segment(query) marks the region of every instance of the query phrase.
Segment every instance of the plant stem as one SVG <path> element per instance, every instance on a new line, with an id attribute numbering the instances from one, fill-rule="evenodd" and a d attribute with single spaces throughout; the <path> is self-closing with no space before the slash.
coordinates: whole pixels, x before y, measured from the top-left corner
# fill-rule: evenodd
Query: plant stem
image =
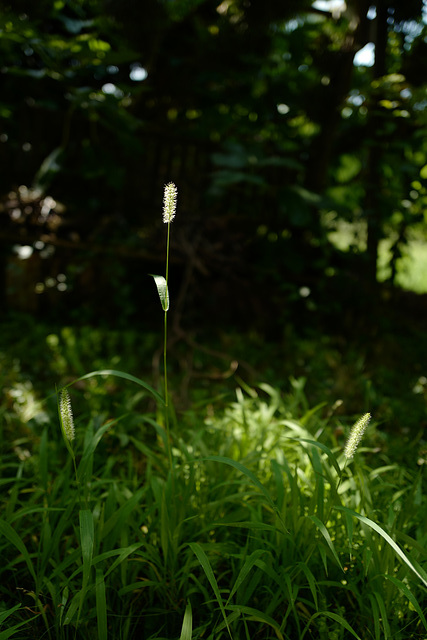
<path id="1" fill-rule="evenodd" d="M 164 315 L 164 375 L 165 401 L 166 409 L 168 406 L 168 396 L 167 373 L 167 312 L 169 304 L 169 291 L 168 287 L 169 269 L 169 259 L 170 237 L 170 222 L 168 222 L 167 227 L 167 236 L 166 259 L 166 270 L 165 275 L 166 287 L 167 303 Z"/>
<path id="2" fill-rule="evenodd" d="M 167 312 L 169 304 L 169 291 L 168 287 L 169 265 L 170 230 L 170 222 L 167 223 L 167 236 L 166 259 L 166 270 L 165 274 L 166 286 L 167 303 L 164 315 L 164 384 L 165 406 L 166 433 L 167 437 L 168 453 L 170 469 L 172 470 L 172 456 L 170 438 L 169 418 L 168 395 L 167 359 Z"/>
<path id="3" fill-rule="evenodd" d="M 164 387 L 165 405 L 168 409 L 168 396 L 167 373 L 167 311 L 165 311 L 164 316 Z"/>

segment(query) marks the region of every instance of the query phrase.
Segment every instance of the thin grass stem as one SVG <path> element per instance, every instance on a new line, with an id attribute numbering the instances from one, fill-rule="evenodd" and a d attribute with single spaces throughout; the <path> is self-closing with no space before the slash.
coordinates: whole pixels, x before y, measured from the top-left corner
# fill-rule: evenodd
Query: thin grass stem
<path id="1" fill-rule="evenodd" d="M 164 389 L 166 410 L 166 414 L 168 414 L 168 387 L 167 364 L 167 317 L 168 305 L 167 303 L 164 313 Z M 166 258 L 166 268 L 165 272 L 166 290 L 166 294 L 169 299 L 168 279 L 169 281 L 169 260 L 170 238 L 170 220 L 167 224 L 167 235 Z"/>
<path id="2" fill-rule="evenodd" d="M 164 213 L 164 220 L 167 224 L 166 262 L 165 274 L 166 290 L 166 299 L 164 307 L 164 347 L 163 351 L 164 365 L 164 389 L 165 411 L 165 417 L 169 464 L 171 471 L 173 466 L 172 451 L 170 437 L 169 412 L 168 383 L 167 358 L 167 313 L 169 306 L 169 290 L 168 286 L 169 276 L 170 231 L 170 225 L 175 215 L 176 199 L 176 187 L 171 183 L 165 187 L 164 204 L 165 202 Z"/>

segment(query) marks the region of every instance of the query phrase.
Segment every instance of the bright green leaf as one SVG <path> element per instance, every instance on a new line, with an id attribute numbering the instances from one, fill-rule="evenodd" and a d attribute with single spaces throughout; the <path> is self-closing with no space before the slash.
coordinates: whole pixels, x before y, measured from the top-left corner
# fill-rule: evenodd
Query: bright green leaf
<path id="1" fill-rule="evenodd" d="M 149 274 L 154 278 L 157 288 L 162 307 L 165 312 L 169 310 L 169 294 L 166 279 L 162 276 L 157 275 Z"/>
<path id="2" fill-rule="evenodd" d="M 392 548 L 399 557 L 417 576 L 427 587 L 427 576 L 423 576 L 406 555 L 388 534 L 377 524 L 368 518 L 351 510 L 346 507 L 337 506 L 336 508 L 355 517 L 375 531 L 381 535 Z"/>

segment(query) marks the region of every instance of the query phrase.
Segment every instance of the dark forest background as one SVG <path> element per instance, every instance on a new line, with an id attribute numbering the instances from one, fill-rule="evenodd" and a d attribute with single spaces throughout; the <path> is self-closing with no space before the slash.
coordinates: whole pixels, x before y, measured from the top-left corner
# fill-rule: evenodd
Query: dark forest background
<path id="1" fill-rule="evenodd" d="M 173 226 L 171 288 L 183 323 L 228 323 L 275 333 L 287 321 L 307 323 L 312 316 L 344 319 L 373 311 L 372 303 L 389 301 L 402 253 L 410 238 L 424 239 L 427 167 L 426 115 L 427 33 L 421 0 L 404 2 L 269 2 L 190 0 L 46 0 L 1 2 L 1 70 L 0 115 L 2 307 L 66 321 L 123 324 L 149 322 L 157 298 L 146 273 L 163 269 L 164 245 L 161 211 L 164 183 L 174 180 L 179 190 L 178 214 Z M 379 247 L 384 238 L 389 241 L 381 294 L 377 286 Z M 376 47 L 370 66 L 355 63 L 355 57 L 369 42 Z"/>
<path id="2" fill-rule="evenodd" d="M 47 360 L 56 356 L 46 344 L 49 322 L 69 353 L 70 376 L 92 369 L 96 351 L 129 354 L 123 369 L 138 369 L 133 359 L 145 339 L 148 355 L 157 349 L 162 314 L 150 273 L 163 273 L 166 246 L 161 204 L 165 182 L 174 181 L 178 188 L 178 211 L 171 229 L 170 339 L 177 368 L 187 381 L 207 370 L 205 385 L 237 372 L 248 380 L 266 379 L 278 384 L 302 376 L 321 389 L 311 400 L 347 398 L 346 413 L 376 409 L 378 420 L 405 423 L 411 404 L 411 423 L 425 424 L 427 262 L 415 262 L 425 252 L 427 191 L 427 9 L 421 0 L 368 2 L 272 2 L 192 0 L 16 0 L 0 3 L 0 168 L 0 288 L 4 345 L 21 344 L 20 368 L 36 367 L 38 376 L 52 377 Z M 94 333 L 95 328 L 137 333 L 139 348 L 127 332 L 129 346 Z M 419 287 L 403 287 L 406 255 L 411 254 Z M 68 344 L 63 334 L 67 325 L 81 332 Z M 77 368 L 72 366 L 78 349 L 85 355 Z M 203 343 L 204 352 L 195 364 L 194 350 Z"/>

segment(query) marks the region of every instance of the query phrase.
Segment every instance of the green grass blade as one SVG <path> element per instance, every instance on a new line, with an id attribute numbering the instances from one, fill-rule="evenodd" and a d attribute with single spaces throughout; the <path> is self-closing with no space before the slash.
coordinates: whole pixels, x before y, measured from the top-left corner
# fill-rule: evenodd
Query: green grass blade
<path id="1" fill-rule="evenodd" d="M 215 627 L 215 633 L 216 634 L 217 634 L 221 631 L 226 628 L 227 624 L 229 625 L 233 623 L 233 622 L 241 617 L 241 613 L 239 609 L 240 608 L 236 608 L 236 611 L 228 615 L 225 621 L 224 620 L 219 624 Z M 214 636 L 210 635 L 208 639 L 209 640 L 214 640 Z M 246 636 L 246 640 L 250 640 L 247 635 Z M 222 638 L 221 634 L 220 636 L 218 636 Z M 217 637 L 216 635 L 215 636 L 215 638 Z"/>
<path id="2" fill-rule="evenodd" d="M 349 553 L 351 557 L 351 554 L 353 540 L 353 534 L 354 530 L 353 525 L 353 518 L 347 513 L 345 513 L 346 527 L 347 527 L 349 546 Z"/>
<path id="3" fill-rule="evenodd" d="M 118 565 L 119 565 L 127 558 L 141 547 L 143 543 L 135 543 L 125 548 L 115 549 L 103 553 L 93 558 L 92 563 L 93 566 L 106 559 L 111 557 L 118 556 L 112 564 L 105 573 L 105 577 L 106 577 L 115 570 Z"/>
<path id="4" fill-rule="evenodd" d="M 11 615 L 21 607 L 21 605 L 19 604 L 17 605 L 16 605 L 10 609 L 7 610 L 0 613 L 0 626 L 2 625 L 5 619 Z"/>
<path id="5" fill-rule="evenodd" d="M 170 488 L 170 484 L 167 482 L 162 488 L 158 487 L 157 491 L 161 490 L 160 499 L 157 499 L 157 503 L 160 507 L 160 542 L 162 551 L 166 562 L 167 562 L 172 551 L 173 555 L 173 532 L 175 531 L 173 513 L 173 503 Z"/>
<path id="6" fill-rule="evenodd" d="M 300 640 L 304 640 L 303 639 L 307 631 L 310 631 L 310 627 L 314 619 L 320 616 L 324 616 L 329 618 L 337 622 L 349 632 L 358 640 L 362 640 L 353 629 L 343 617 L 337 614 L 327 611 L 322 611 L 320 612 L 316 612 L 310 619 L 307 623 L 302 634 L 301 635 Z"/>
<path id="7" fill-rule="evenodd" d="M 212 522 L 212 527 L 226 527 L 245 528 L 249 529 L 254 530 L 268 531 L 272 533 L 282 533 L 282 530 L 276 527 L 260 522 L 245 521 L 233 522 L 218 522 Z"/>
<path id="8" fill-rule="evenodd" d="M 282 470 L 277 461 L 273 459 L 271 462 L 271 467 L 273 475 L 275 481 L 277 507 L 283 512 L 283 506 L 285 497 L 284 475 Z"/>
<path id="9" fill-rule="evenodd" d="M 284 640 L 280 627 L 276 621 L 272 618 L 266 614 L 254 608 L 246 606 L 233 605 L 229 605 L 227 608 L 234 611 L 238 611 L 247 615 L 248 616 L 248 620 L 261 622 L 273 628 L 279 640 Z"/>
<path id="10" fill-rule="evenodd" d="M 83 580 L 85 586 L 89 579 L 92 562 L 94 543 L 94 526 L 93 515 L 91 511 L 87 509 L 79 511 L 81 547 L 83 564 Z"/>
<path id="11" fill-rule="evenodd" d="M 420 606 L 417 600 L 413 594 L 407 586 L 402 581 L 395 577 L 390 575 L 384 574 L 385 578 L 390 581 L 397 586 L 400 591 L 406 596 L 411 603 L 418 614 L 426 630 L 427 630 L 427 624 L 426 619 Z"/>
<path id="12" fill-rule="evenodd" d="M 221 456 L 208 456 L 202 460 L 211 461 L 215 461 L 220 463 L 229 465 L 233 467 L 248 477 L 251 481 L 262 493 L 266 498 L 270 505 L 275 508 L 275 505 L 269 493 L 255 475 L 255 474 L 238 462 L 229 458 Z"/>
<path id="13" fill-rule="evenodd" d="M 83 580 L 81 589 L 78 593 L 78 612 L 77 625 L 79 620 L 86 597 L 86 593 L 90 577 L 94 545 L 94 524 L 93 515 L 91 511 L 87 509 L 79 511 L 80 541 L 82 557 Z M 72 608 L 70 604 L 70 609 Z"/>
<path id="14" fill-rule="evenodd" d="M 98 634 L 98 640 L 107 640 L 108 636 L 107 614 L 106 593 L 104 577 L 102 570 L 100 568 L 96 568 L 96 582 L 95 586 L 96 604 Z"/>
<path id="15" fill-rule="evenodd" d="M 204 571 L 213 590 L 223 616 L 230 638 L 233 638 L 228 624 L 227 617 L 222 599 L 216 579 L 211 565 L 208 558 L 199 543 L 189 543 L 190 547 L 197 557 Z"/>
<path id="16" fill-rule="evenodd" d="M 339 567 L 343 572 L 343 568 L 340 561 L 329 533 L 324 524 L 320 519 L 313 515 L 314 516 L 308 516 L 309 518 L 315 525 L 320 531 L 325 539 L 327 544 L 331 551 Z"/>
<path id="17" fill-rule="evenodd" d="M 81 604 L 82 599 L 81 595 L 81 591 L 78 591 L 73 597 L 66 611 L 66 614 L 63 622 L 63 626 L 70 624 L 74 617 Z"/>
<path id="18" fill-rule="evenodd" d="M 320 519 L 324 520 L 325 486 L 325 481 L 323 473 L 325 465 L 323 465 L 318 451 L 314 446 L 310 454 L 308 456 L 312 465 L 316 480 L 316 488 L 313 493 L 311 501 L 312 507 L 309 507 L 309 512 L 314 511 L 314 504 L 316 507 L 315 511 Z"/>
<path id="19" fill-rule="evenodd" d="M 427 575 L 424 577 L 420 572 L 421 568 L 418 570 L 402 550 L 386 532 L 377 524 L 368 518 L 357 513 L 347 507 L 337 506 L 335 508 L 351 515 L 355 517 L 375 531 L 388 543 L 399 557 L 417 576 L 421 580 L 426 587 L 427 585 Z"/>
<path id="20" fill-rule="evenodd" d="M 36 574 L 30 556 L 26 547 L 20 536 L 16 532 L 9 523 L 2 519 L 0 519 L 0 535 L 3 535 L 9 542 L 15 546 L 22 555 L 25 561 L 29 571 L 34 580 L 35 584 L 37 581 Z"/>
<path id="21" fill-rule="evenodd" d="M 285 437 L 289 440 L 294 440 L 298 442 L 304 442 L 311 445 L 316 447 L 325 453 L 326 453 L 330 461 L 337 472 L 338 476 L 341 476 L 341 470 L 338 464 L 336 457 L 330 449 L 325 445 L 319 442 L 309 439 L 303 438 Z"/>
<path id="22" fill-rule="evenodd" d="M 283 589 L 283 579 L 273 568 L 266 564 L 263 560 L 257 559 L 255 565 L 268 575 L 279 587 L 281 589 Z"/>
<path id="23" fill-rule="evenodd" d="M 39 462 L 41 484 L 46 493 L 48 489 L 48 450 L 47 431 L 47 427 L 43 431 L 42 436 L 40 441 L 39 454 L 40 464 Z"/>
<path id="24" fill-rule="evenodd" d="M 83 453 L 77 470 L 79 481 L 83 484 L 85 484 L 85 479 L 89 480 L 92 473 L 93 459 L 93 455 L 104 434 L 117 422 L 119 422 L 120 418 L 116 420 L 109 421 L 100 427 L 94 432 L 93 429 L 88 428 L 86 432 Z"/>
<path id="25" fill-rule="evenodd" d="M 227 605 L 231 600 L 234 595 L 244 581 L 259 558 L 266 553 L 263 549 L 258 549 L 251 554 L 246 560 L 238 575 L 228 598 Z"/>
<path id="26" fill-rule="evenodd" d="M 286 529 L 280 512 L 270 495 L 270 494 L 258 479 L 253 472 L 246 468 L 245 466 L 238 462 L 229 458 L 222 456 L 207 456 L 201 460 L 207 461 L 220 462 L 218 463 L 226 464 L 233 467 L 248 477 L 251 482 L 259 489 L 266 499 L 269 505 L 277 515 L 280 521 L 284 525 L 284 530 L 288 533 L 287 529 Z"/>
<path id="27" fill-rule="evenodd" d="M 378 605 L 376 599 L 373 594 L 368 594 L 369 600 L 371 604 L 372 612 L 372 618 L 374 622 L 374 628 L 375 640 L 381 640 L 380 625 L 380 615 Z"/>
<path id="28" fill-rule="evenodd" d="M 375 598 L 379 608 L 380 614 L 380 620 L 382 621 L 384 636 L 384 640 L 387 640 L 387 638 L 391 637 L 391 633 L 390 626 L 388 621 L 387 610 L 386 604 L 381 594 L 376 591 L 373 594 Z"/>
<path id="29" fill-rule="evenodd" d="M 128 373 L 117 370 L 106 369 L 94 371 L 84 375 L 63 387 L 66 388 L 76 383 L 76 382 L 98 376 L 112 376 L 119 377 L 134 383 L 142 387 L 151 393 L 156 400 L 161 404 L 164 405 L 164 400 L 160 394 L 152 387 L 148 384 L 142 380 Z"/>
<path id="30" fill-rule="evenodd" d="M 11 627 L 0 632 L 0 640 L 7 640 L 18 632 L 19 629 L 25 625 L 28 625 L 33 620 L 39 617 L 38 615 L 18 623 Z M 4 620 L 7 616 L 11 614 L 21 607 L 21 605 L 17 605 L 14 607 L 6 611 L 2 615 L 7 614 L 3 619 Z M 24 636 L 27 637 L 27 634 Z M 30 633 L 30 631 L 27 632 Z"/>
<path id="31" fill-rule="evenodd" d="M 104 544 L 106 544 L 105 540 L 108 538 L 107 548 L 112 547 L 120 535 L 120 532 L 128 521 L 131 513 L 134 508 L 141 503 L 142 497 L 146 491 L 146 487 L 142 487 L 137 491 L 116 511 L 113 514 L 104 524 L 101 534 L 101 539 L 104 540 Z"/>
<path id="32" fill-rule="evenodd" d="M 191 604 L 189 601 L 185 610 L 183 622 L 181 631 L 180 640 L 192 640 L 192 609 Z"/>
<path id="33" fill-rule="evenodd" d="M 323 401 L 319 403 L 312 408 L 307 410 L 304 414 L 304 415 L 299 418 L 299 421 L 302 426 L 305 426 L 308 422 L 312 416 L 319 412 L 320 410 L 321 409 L 328 405 L 328 403 Z"/>
<path id="34" fill-rule="evenodd" d="M 310 590 L 312 594 L 314 603 L 316 610 L 318 609 L 317 589 L 316 585 L 316 581 L 314 576 L 308 566 L 305 562 L 299 562 L 298 565 L 306 577 L 309 585 Z"/>

